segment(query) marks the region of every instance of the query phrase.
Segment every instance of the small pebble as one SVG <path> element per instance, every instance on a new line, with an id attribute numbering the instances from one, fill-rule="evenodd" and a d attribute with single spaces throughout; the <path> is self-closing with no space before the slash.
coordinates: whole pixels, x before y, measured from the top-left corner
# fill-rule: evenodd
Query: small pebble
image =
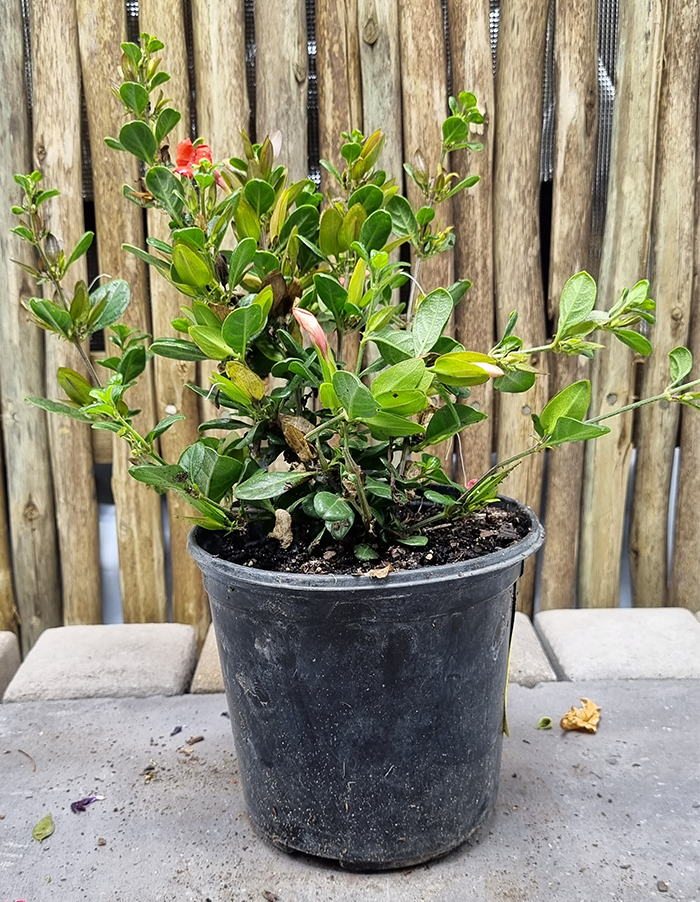
<path id="1" fill-rule="evenodd" d="M 97 844 L 99 846 L 105 846 L 106 844 L 106 839 L 101 837 L 99 839 L 98 837 Z"/>
<path id="2" fill-rule="evenodd" d="M 666 882 L 662 881 L 658 881 L 657 883 L 657 887 L 658 891 L 664 893 L 668 892 L 669 888 L 668 884 Z"/>

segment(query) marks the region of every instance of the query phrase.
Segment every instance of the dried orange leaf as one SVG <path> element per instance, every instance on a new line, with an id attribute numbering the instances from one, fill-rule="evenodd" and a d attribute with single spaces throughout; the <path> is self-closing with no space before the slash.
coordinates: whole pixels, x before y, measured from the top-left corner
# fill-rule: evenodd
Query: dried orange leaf
<path id="1" fill-rule="evenodd" d="M 575 730 L 595 733 L 600 719 L 601 708 L 592 701 L 588 699 L 582 698 L 583 708 L 577 708 L 573 706 L 563 717 L 560 724 L 562 729 L 569 731 L 575 731 Z"/>

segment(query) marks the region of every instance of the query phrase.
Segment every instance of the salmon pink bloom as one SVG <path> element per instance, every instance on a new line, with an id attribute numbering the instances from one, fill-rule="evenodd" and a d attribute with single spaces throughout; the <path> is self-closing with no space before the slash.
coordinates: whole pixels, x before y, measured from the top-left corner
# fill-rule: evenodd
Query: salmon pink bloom
<path id="1" fill-rule="evenodd" d="M 295 306 L 292 311 L 295 318 L 300 327 L 308 334 L 316 347 L 320 355 L 327 361 L 329 357 L 329 353 L 327 339 L 324 331 L 317 319 L 312 313 L 305 309 Z"/>
<path id="2" fill-rule="evenodd" d="M 205 160 L 212 164 L 213 161 L 211 149 L 207 144 L 200 144 L 195 148 L 190 138 L 188 138 L 178 144 L 176 150 L 176 167 L 175 172 L 180 175 L 184 175 L 191 178 L 194 176 L 192 166 L 200 163 Z"/>
<path id="3" fill-rule="evenodd" d="M 488 375 L 495 378 L 505 375 L 502 369 L 496 365 L 486 362 L 473 362 L 473 365 L 483 370 Z"/>

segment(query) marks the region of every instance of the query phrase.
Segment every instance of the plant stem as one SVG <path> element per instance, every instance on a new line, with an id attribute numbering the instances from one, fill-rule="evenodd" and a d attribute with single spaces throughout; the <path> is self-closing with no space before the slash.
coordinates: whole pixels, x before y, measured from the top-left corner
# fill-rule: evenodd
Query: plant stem
<path id="1" fill-rule="evenodd" d="M 343 430 L 343 452 L 346 464 L 353 474 L 358 496 L 362 511 L 362 518 L 366 529 L 372 533 L 373 517 L 362 482 L 362 474 L 357 464 L 354 460 L 350 452 L 348 441 L 347 426 Z"/>
<path id="2" fill-rule="evenodd" d="M 339 414 L 316 427 L 305 435 L 307 442 L 314 439 L 324 431 L 330 429 L 342 420 L 344 419 L 344 414 Z"/>
<path id="3" fill-rule="evenodd" d="M 85 352 L 78 340 L 74 340 L 73 343 L 77 349 L 96 387 L 100 388 L 102 387 L 101 382 L 88 356 Z"/>
<path id="4" fill-rule="evenodd" d="M 412 320 L 414 303 L 418 284 L 418 278 L 420 271 L 422 259 L 422 256 L 416 256 L 415 271 L 412 277 L 411 288 L 407 309 L 406 318 L 406 324 L 409 325 Z"/>
<path id="5" fill-rule="evenodd" d="M 637 401 L 605 414 L 603 414 L 585 421 L 586 424 L 595 424 L 604 420 L 641 407 L 653 403 L 666 399 L 670 401 L 676 400 L 676 395 L 683 392 L 688 389 L 700 385 L 700 378 L 691 382 L 675 387 L 657 395 Z"/>

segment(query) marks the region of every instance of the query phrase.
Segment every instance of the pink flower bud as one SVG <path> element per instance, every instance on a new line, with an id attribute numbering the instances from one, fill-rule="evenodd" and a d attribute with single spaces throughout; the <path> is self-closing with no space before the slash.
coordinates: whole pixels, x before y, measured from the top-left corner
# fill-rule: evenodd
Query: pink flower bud
<path id="1" fill-rule="evenodd" d="M 295 306 L 292 311 L 295 318 L 300 327 L 308 334 L 319 353 L 325 360 L 329 360 L 329 351 L 326 336 L 320 324 L 316 318 L 312 313 L 305 309 Z"/>
<path id="2" fill-rule="evenodd" d="M 505 375 L 502 369 L 496 365 L 486 362 L 474 362 L 473 365 L 478 367 L 484 371 L 488 375 L 494 378 L 499 377 Z"/>
<path id="3" fill-rule="evenodd" d="M 472 478 L 466 483 L 465 488 L 467 491 L 474 487 L 478 481 L 478 479 L 476 478 Z"/>

